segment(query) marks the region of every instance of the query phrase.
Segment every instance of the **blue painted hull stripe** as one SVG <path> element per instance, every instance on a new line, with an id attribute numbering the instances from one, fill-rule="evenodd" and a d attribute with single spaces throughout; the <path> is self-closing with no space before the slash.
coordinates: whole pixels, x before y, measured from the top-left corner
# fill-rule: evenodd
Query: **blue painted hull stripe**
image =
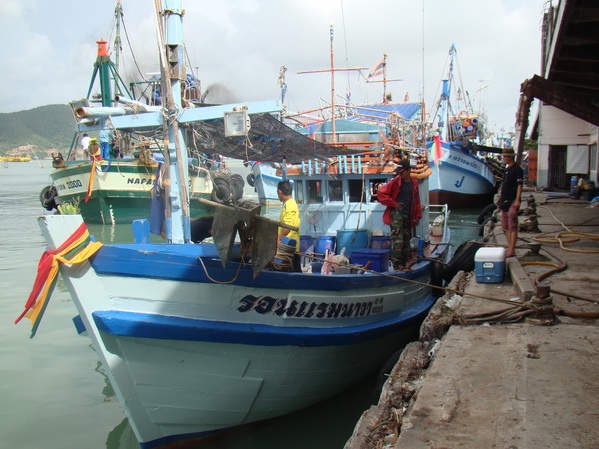
<path id="1" fill-rule="evenodd" d="M 236 278 L 235 285 L 239 286 L 277 290 L 291 290 L 352 291 L 393 286 L 405 283 L 404 279 L 418 279 L 431 271 L 431 261 L 419 262 L 411 272 L 395 273 L 402 278 L 394 278 L 372 274 L 348 275 L 328 275 L 301 273 L 290 273 L 274 271 L 262 271 L 255 279 L 250 265 L 243 265 L 238 271 L 239 263 L 230 261 L 224 269 L 219 259 L 208 257 L 202 257 L 203 267 L 200 261 L 200 245 L 103 245 L 91 259 L 94 270 L 101 275 L 105 275 L 157 279 L 201 283 L 213 283 L 212 279 L 218 282 L 227 282 Z"/>
<path id="2" fill-rule="evenodd" d="M 284 327 L 251 323 L 237 323 L 201 320 L 152 314 L 121 311 L 97 311 L 92 313 L 95 324 L 99 330 L 115 336 L 184 341 L 200 341 L 217 343 L 240 344 L 263 346 L 286 346 L 309 347 L 351 345 L 388 335 L 401 330 L 410 324 L 422 318 L 436 300 L 432 295 L 420 300 L 417 305 L 394 316 L 377 322 L 358 326 L 319 328 L 299 327 Z"/>

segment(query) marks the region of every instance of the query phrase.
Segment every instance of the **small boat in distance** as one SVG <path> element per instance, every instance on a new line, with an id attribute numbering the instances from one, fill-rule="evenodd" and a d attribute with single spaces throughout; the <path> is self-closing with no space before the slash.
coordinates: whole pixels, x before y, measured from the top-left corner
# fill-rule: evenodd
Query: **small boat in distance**
<path id="1" fill-rule="evenodd" d="M 456 61 L 456 49 L 453 44 L 450 49 L 448 78 L 442 81 L 442 91 L 435 110 L 431 116 L 432 128 L 427 144 L 432 172 L 430 180 L 430 201 L 436 204 L 448 204 L 450 208 L 470 207 L 479 204 L 487 204 L 491 202 L 499 173 L 497 165 L 491 158 L 486 158 L 480 153 L 486 132 L 483 118 L 474 112 L 469 99 L 461 84 L 461 80 L 456 80 L 454 73 L 454 65 Z M 484 147 L 485 152 L 497 152 L 494 148 Z"/>
<path id="2" fill-rule="evenodd" d="M 435 287 L 440 285 L 439 266 L 449 255 L 449 235 L 446 206 L 432 211 L 427 204 L 427 176 L 420 177 L 423 217 L 417 227 L 411 269 L 394 271 L 389 268 L 389 228 L 381 221 L 385 208 L 376 201 L 377 183 L 386 183 L 392 176 L 393 159 L 386 162 L 388 172 L 366 173 L 368 165 L 354 159 L 355 150 L 329 146 L 286 127 L 279 119 L 282 109 L 265 102 L 192 108 L 183 106 L 178 68 L 184 66 L 181 35 L 183 10 L 180 0 L 167 0 L 156 13 L 159 28 L 162 76 L 168 78 L 160 112 L 137 112 L 135 121 L 148 124 L 148 131 L 160 134 L 172 153 L 165 176 L 166 187 L 165 230 L 168 243 L 101 244 L 91 237 L 81 215 L 50 215 L 38 218 L 49 249 L 43 254 L 34 287 L 21 316 L 31 318 L 35 335 L 59 270 L 79 313 L 80 330 L 86 330 L 137 438 L 144 449 L 178 444 L 244 425 L 284 415 L 326 399 L 377 371 L 419 325 L 436 299 Z M 252 159 L 278 162 L 294 179 L 294 195 L 301 208 L 300 240 L 313 241 L 302 254 L 307 260 L 301 273 L 292 271 L 289 253 L 298 242 L 289 241 L 277 246 L 278 227 L 292 227 L 260 215 L 261 205 L 251 202 L 198 200 L 206 215 L 213 216 L 212 243 L 190 243 L 190 202 L 187 178 L 189 135 L 182 126 L 199 128 L 198 144 L 242 154 L 250 154 Z M 119 116 L 110 117 L 118 125 Z"/>

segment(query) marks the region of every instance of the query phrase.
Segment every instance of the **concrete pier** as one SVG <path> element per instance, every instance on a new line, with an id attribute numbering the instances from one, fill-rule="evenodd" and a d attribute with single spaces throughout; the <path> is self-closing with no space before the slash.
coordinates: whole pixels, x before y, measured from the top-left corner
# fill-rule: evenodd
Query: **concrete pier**
<path id="1" fill-rule="evenodd" d="M 526 201 L 532 194 L 536 203 L 536 214 L 520 216 L 520 227 L 532 230 L 537 226 L 540 232 L 520 232 L 516 257 L 507 259 L 507 275 L 503 284 L 478 284 L 473 273 L 460 272 L 448 287 L 452 290 L 464 291 L 463 296 L 448 291 L 432 309 L 421 329 L 420 340 L 407 346 L 385 384 L 379 402 L 364 413 L 344 449 L 388 448 L 397 449 L 501 448 L 505 449 L 572 448 L 599 449 L 599 239 L 599 208 L 590 208 L 588 202 L 546 193 L 524 192 L 521 210 L 531 213 Z M 505 235 L 497 225 L 490 239 L 496 244 L 505 245 Z"/>

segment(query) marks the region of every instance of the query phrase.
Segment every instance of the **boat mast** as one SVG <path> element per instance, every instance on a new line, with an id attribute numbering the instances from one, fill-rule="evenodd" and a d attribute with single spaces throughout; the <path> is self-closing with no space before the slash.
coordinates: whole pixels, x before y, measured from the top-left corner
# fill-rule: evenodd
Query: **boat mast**
<path id="1" fill-rule="evenodd" d="M 331 124 L 332 140 L 332 144 L 336 144 L 336 136 L 335 113 L 335 91 L 334 78 L 335 80 L 334 71 L 335 71 L 334 64 L 334 28 L 333 24 L 330 24 L 330 42 L 331 72 Z"/>
<path id="2" fill-rule="evenodd" d="M 92 85 L 90 85 L 90 90 L 87 97 L 89 98 L 96 72 L 99 74 L 101 101 L 103 107 L 112 107 L 112 99 L 110 81 L 110 60 L 106 41 L 100 40 L 102 41 L 97 41 L 98 47 L 94 75 L 92 78 Z"/>
<path id="3" fill-rule="evenodd" d="M 446 141 L 448 140 L 448 119 L 449 99 L 451 90 L 451 86 L 453 78 L 453 68 L 455 53 L 456 49 L 454 43 L 450 48 L 450 59 L 448 75 L 447 79 L 442 80 L 441 109 L 441 116 L 439 124 L 441 131 L 441 138 Z"/>
<path id="4" fill-rule="evenodd" d="M 331 120 L 332 144 L 336 144 L 335 112 L 336 105 L 335 100 L 335 85 L 334 80 L 336 71 L 358 71 L 368 69 L 365 67 L 343 68 L 335 68 L 334 63 L 334 25 L 330 24 L 330 53 L 331 61 L 329 69 L 324 69 L 308 71 L 301 71 L 297 73 L 300 74 L 326 72 L 331 72 L 331 110 L 332 108 Z"/>
<path id="5" fill-rule="evenodd" d="M 385 52 L 383 56 L 382 65 L 382 71 L 383 79 L 382 81 L 378 80 L 371 80 L 370 78 L 378 77 L 380 74 L 370 74 L 366 79 L 366 83 L 378 83 L 383 82 L 383 95 L 382 104 L 389 104 L 389 99 L 386 92 L 387 88 L 387 83 L 392 82 L 403 81 L 403 79 L 387 79 L 387 53 Z M 376 69 L 381 65 L 377 64 Z"/>
<path id="6" fill-rule="evenodd" d="M 385 51 L 384 55 L 383 70 L 383 104 L 388 104 L 387 96 L 386 92 L 387 84 L 387 54 Z"/>
<path id="7" fill-rule="evenodd" d="M 116 73 L 120 73 L 119 70 L 120 56 L 120 52 L 122 45 L 121 43 L 120 30 L 121 21 L 123 13 L 121 1 L 117 0 L 117 4 L 115 8 L 116 28 L 116 34 L 114 43 L 115 59 L 114 65 Z M 114 91 L 116 95 L 123 94 L 121 93 L 118 82 L 115 76 L 114 83 Z"/>
<path id="8" fill-rule="evenodd" d="M 172 243 L 186 243 L 190 241 L 189 205 L 187 163 L 188 155 L 185 140 L 177 119 L 182 108 L 181 96 L 182 92 L 181 80 L 185 79 L 185 72 L 183 48 L 183 32 L 182 19 L 184 12 L 180 0 L 164 0 L 164 9 L 160 0 L 154 0 L 157 23 L 161 70 L 161 78 L 163 97 L 163 111 L 165 159 L 168 171 L 167 186 L 167 208 L 165 224 L 167 240 Z M 164 16 L 164 27 L 162 20 Z"/>

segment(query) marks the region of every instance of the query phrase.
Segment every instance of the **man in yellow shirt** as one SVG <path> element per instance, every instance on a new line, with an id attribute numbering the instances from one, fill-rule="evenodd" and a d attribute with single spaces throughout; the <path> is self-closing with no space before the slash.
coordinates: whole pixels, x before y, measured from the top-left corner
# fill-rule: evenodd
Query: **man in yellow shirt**
<path id="1" fill-rule="evenodd" d="M 296 252 L 293 259 L 293 263 L 294 271 L 301 271 L 300 257 L 298 253 L 300 248 L 300 235 L 299 230 L 300 226 L 300 218 L 298 206 L 292 195 L 292 187 L 290 182 L 285 180 L 278 183 L 277 192 L 279 200 L 283 203 L 280 215 L 279 221 L 286 224 L 297 227 L 298 231 L 292 231 L 286 228 L 278 227 L 277 245 L 278 245 L 283 237 L 288 237 L 296 240 Z"/>

